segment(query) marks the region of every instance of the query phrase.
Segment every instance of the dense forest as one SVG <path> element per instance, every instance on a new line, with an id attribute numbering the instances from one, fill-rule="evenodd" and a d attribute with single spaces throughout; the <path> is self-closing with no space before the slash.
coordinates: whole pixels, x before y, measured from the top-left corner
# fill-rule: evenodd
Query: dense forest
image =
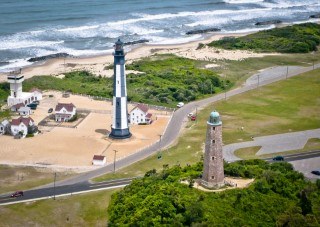
<path id="1" fill-rule="evenodd" d="M 227 49 L 232 49 L 251 50 L 259 52 L 269 52 L 292 53 L 306 53 L 317 50 L 317 47 L 320 43 L 320 25 L 313 23 L 303 23 L 305 24 L 300 24 L 267 30 L 262 31 L 241 37 L 236 38 L 232 37 L 227 37 L 223 39 L 209 43 L 208 46 L 212 46 Z"/>
<path id="2" fill-rule="evenodd" d="M 247 189 L 232 189 L 217 193 L 211 192 L 206 192 L 193 188 L 193 182 L 201 175 L 202 167 L 202 161 L 195 165 L 183 167 L 177 165 L 170 168 L 164 164 L 163 170 L 158 173 L 154 170 L 148 171 L 143 178 L 134 180 L 131 185 L 127 186 L 122 190 L 114 194 L 108 209 L 109 217 L 109 226 L 158 226 L 162 225 L 173 226 L 296 226 L 319 226 L 320 218 L 320 179 L 315 183 L 305 180 L 303 175 L 293 170 L 292 164 L 280 162 L 270 164 L 262 160 L 250 160 L 231 163 L 225 163 L 225 174 L 230 176 L 250 178 L 256 179 Z M 190 185 L 182 184 L 180 180 L 188 180 Z"/>
<path id="3" fill-rule="evenodd" d="M 176 106 L 177 102 L 194 100 L 216 92 L 224 88 L 224 86 L 219 79 L 217 75 L 213 71 L 199 68 L 197 61 L 178 57 L 173 55 L 160 55 L 158 56 L 137 61 L 127 66 L 127 69 L 132 69 L 141 72 L 141 74 L 128 74 L 127 78 L 128 100 L 130 101 L 169 106 Z M 44 90 L 50 89 L 90 95 L 111 98 L 113 94 L 113 79 L 95 75 L 85 71 L 70 72 L 65 74 L 65 78 L 61 79 L 51 76 L 36 76 L 26 80 L 23 85 L 26 92 L 34 87 Z M 0 86 L 0 97 L 3 101 L 9 93 L 9 87 L 7 83 L 2 83 Z"/>

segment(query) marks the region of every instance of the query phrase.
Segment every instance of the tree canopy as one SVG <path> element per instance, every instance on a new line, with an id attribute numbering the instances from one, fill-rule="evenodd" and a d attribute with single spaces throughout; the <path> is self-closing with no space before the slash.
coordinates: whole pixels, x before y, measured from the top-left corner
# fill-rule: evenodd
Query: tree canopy
<path id="1" fill-rule="evenodd" d="M 217 193 L 211 192 L 205 192 L 192 187 L 193 180 L 199 178 L 202 172 L 202 161 L 195 165 L 183 167 L 177 165 L 170 168 L 165 164 L 163 170 L 158 173 L 154 170 L 148 171 L 143 178 L 135 180 L 121 191 L 114 194 L 108 209 L 109 217 L 109 226 L 158 226 L 162 225 L 173 226 L 286 226 L 319 226 L 320 209 L 320 182 L 316 184 L 306 180 L 302 174 L 294 171 L 291 164 L 284 162 L 270 164 L 261 160 L 251 160 L 232 163 L 225 163 L 225 174 L 231 176 L 252 177 L 256 180 L 246 189 L 232 189 Z M 189 180 L 189 185 L 181 183 L 181 180 Z"/>

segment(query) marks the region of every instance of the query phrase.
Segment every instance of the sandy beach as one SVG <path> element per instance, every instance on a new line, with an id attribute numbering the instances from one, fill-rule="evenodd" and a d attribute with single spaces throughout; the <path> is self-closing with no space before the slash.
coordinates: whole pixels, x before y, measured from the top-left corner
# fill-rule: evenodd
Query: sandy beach
<path id="1" fill-rule="evenodd" d="M 127 51 L 126 58 L 127 64 L 129 64 L 133 61 L 155 54 L 174 54 L 183 57 L 193 59 L 210 61 L 214 63 L 215 59 L 241 60 L 252 57 L 262 57 L 268 55 L 276 55 L 274 54 L 266 54 L 254 53 L 249 51 L 229 50 L 224 50 L 216 48 L 211 48 L 207 47 L 197 50 L 199 43 L 210 43 L 211 41 L 218 40 L 224 37 L 230 36 L 237 37 L 246 35 L 250 33 L 241 33 L 237 34 L 207 34 L 206 39 L 189 42 L 184 44 L 164 45 L 157 45 L 143 44 L 131 46 L 131 50 Z M 60 75 L 66 72 L 78 70 L 85 70 L 101 76 L 111 77 L 113 74 L 113 70 L 106 70 L 105 67 L 113 63 L 113 58 L 112 54 L 105 54 L 107 55 L 77 58 L 61 58 L 51 59 L 41 63 L 37 63 L 31 66 L 22 69 L 22 73 L 26 79 L 33 76 L 46 75 Z M 0 82 L 5 82 L 7 73 L 0 73 Z M 208 67 L 214 67 L 214 64 L 210 64 Z M 130 74 L 130 71 L 126 72 Z"/>

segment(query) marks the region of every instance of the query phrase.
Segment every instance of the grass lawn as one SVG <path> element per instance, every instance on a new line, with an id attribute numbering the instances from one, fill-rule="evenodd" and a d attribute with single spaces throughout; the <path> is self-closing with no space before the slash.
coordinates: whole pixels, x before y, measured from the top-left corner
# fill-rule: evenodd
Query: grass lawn
<path id="1" fill-rule="evenodd" d="M 235 151 L 235 155 L 243 159 L 247 159 L 264 158 L 270 158 L 277 155 L 286 155 L 300 153 L 307 151 L 315 150 L 319 150 L 320 148 L 320 139 L 316 138 L 311 138 L 313 139 L 309 139 L 303 149 L 294 150 L 283 152 L 279 152 L 272 154 L 268 154 L 257 156 L 256 153 L 258 152 L 261 147 L 254 147 L 242 148 Z"/>
<path id="2" fill-rule="evenodd" d="M 184 134 L 179 138 L 177 144 L 169 149 L 162 152 L 162 159 L 158 160 L 156 154 L 146 159 L 125 168 L 119 170 L 114 174 L 108 174 L 93 180 L 96 181 L 101 181 L 109 179 L 126 177 L 141 176 L 147 171 L 153 169 L 162 169 L 164 164 L 174 165 L 179 164 L 183 165 L 195 163 L 200 159 L 203 151 L 206 131 L 206 121 L 212 110 L 216 109 L 221 114 L 223 123 L 223 138 L 224 144 L 228 144 L 251 140 L 251 136 L 260 136 L 319 128 L 320 126 L 320 68 L 286 80 L 271 84 L 249 92 L 229 98 L 226 102 L 223 100 L 198 111 L 197 122 L 187 124 Z M 239 129 L 244 126 L 244 130 Z M 249 152 L 254 154 L 254 150 Z"/>
<path id="3" fill-rule="evenodd" d="M 59 197 L 54 200 L 44 200 L 5 206 L 0 206 L 0 226 L 25 226 L 23 227 L 32 226 L 106 226 L 107 222 L 107 209 L 112 194 L 119 189 L 116 190 L 104 191 L 95 192 L 81 195 L 77 195 L 65 197 Z"/>
<path id="4" fill-rule="evenodd" d="M 30 167 L 22 167 L 14 166 L 0 165 L 0 194 L 3 193 L 15 191 L 20 190 L 24 190 L 28 189 L 53 182 L 54 177 L 53 172 L 45 169 Z M 71 172 L 65 172 L 61 173 L 57 173 L 57 180 L 61 180 L 68 177 L 69 177 L 75 174 Z"/>

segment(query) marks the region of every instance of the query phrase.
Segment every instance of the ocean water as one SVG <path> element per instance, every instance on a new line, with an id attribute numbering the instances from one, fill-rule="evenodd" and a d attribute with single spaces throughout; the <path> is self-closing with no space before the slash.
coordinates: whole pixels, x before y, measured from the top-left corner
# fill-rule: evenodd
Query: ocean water
<path id="1" fill-rule="evenodd" d="M 150 44 L 167 44 L 182 43 L 203 38 L 200 34 L 188 36 L 184 34 L 190 30 L 217 27 L 226 33 L 252 31 L 271 28 L 272 25 L 259 27 L 255 26 L 255 22 L 278 19 L 290 23 L 297 23 L 310 21 L 309 16 L 320 12 L 320 0 L 314 0 L 180 0 L 176 1 L 170 0 L 157 1 L 153 0 L 40 0 L 0 0 L 0 71 L 8 71 L 31 64 L 26 60 L 31 57 L 42 56 L 50 54 L 65 52 L 74 56 L 81 56 L 98 55 L 111 52 L 113 44 L 119 37 L 125 42 L 148 38 Z"/>

